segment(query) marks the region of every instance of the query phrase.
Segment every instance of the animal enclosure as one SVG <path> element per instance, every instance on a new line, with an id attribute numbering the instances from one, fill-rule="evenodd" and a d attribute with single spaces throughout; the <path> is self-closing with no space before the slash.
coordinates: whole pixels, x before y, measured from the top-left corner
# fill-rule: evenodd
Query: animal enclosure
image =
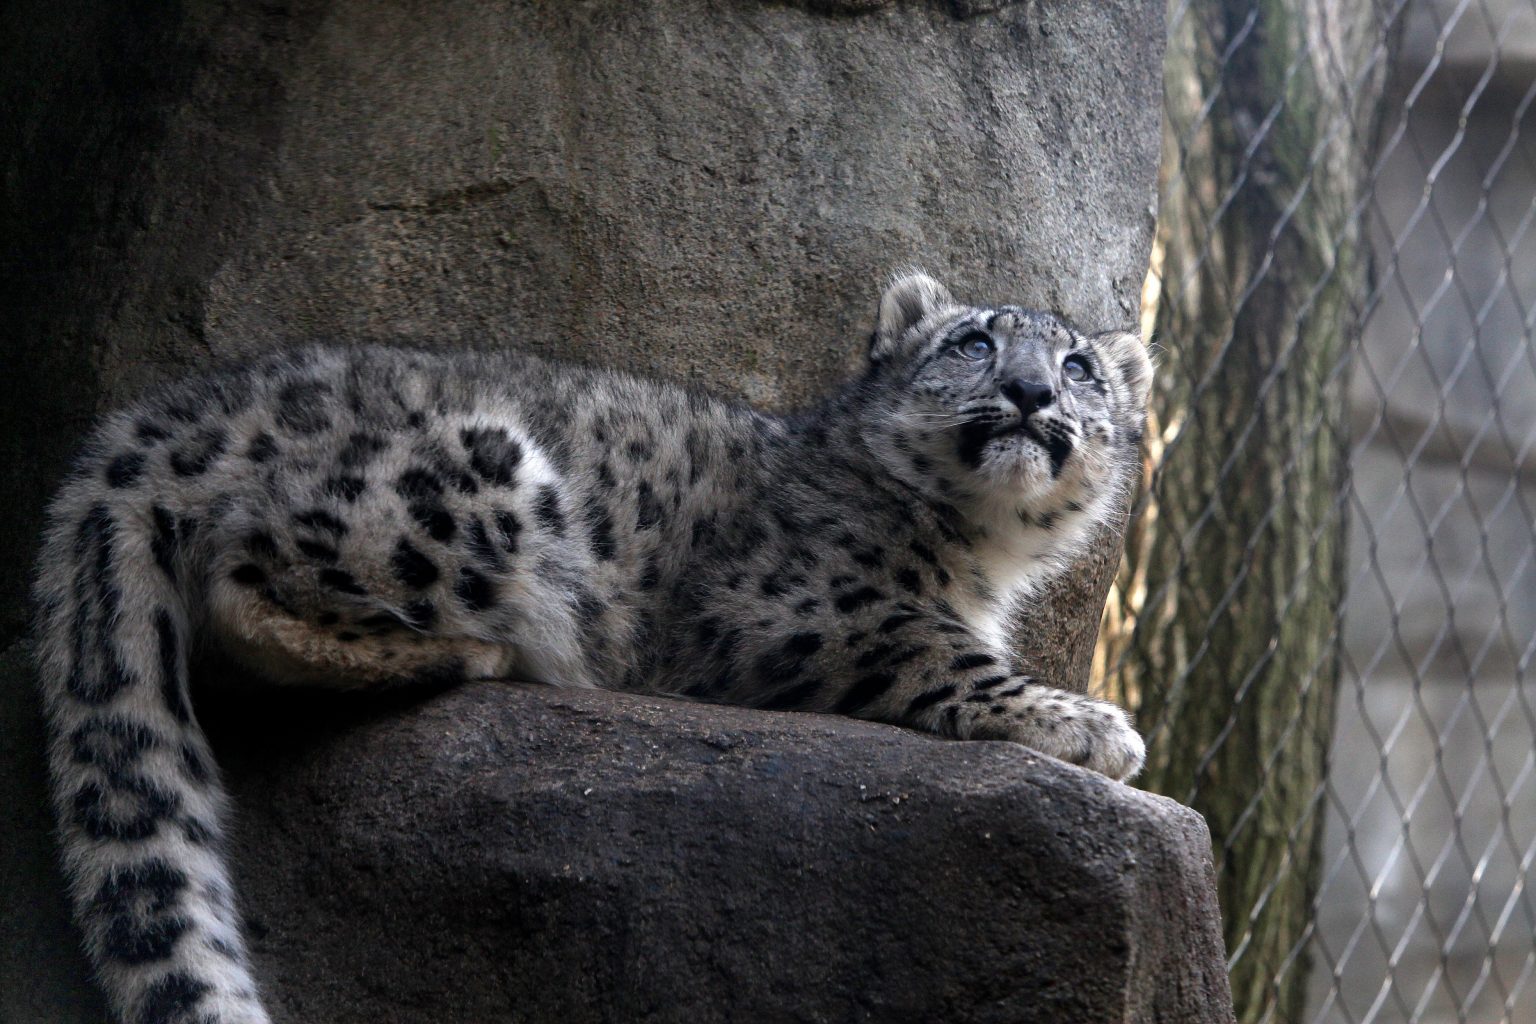
<path id="1" fill-rule="evenodd" d="M 1144 311 L 1163 361 L 1149 438 L 1147 485 L 1105 621 L 1097 666 L 1113 692 L 1138 707 L 1154 753 L 1146 783 L 1205 812 L 1215 837 L 1233 988 L 1240 1020 L 1316 1024 L 1513 1022 L 1536 1020 L 1536 905 L 1529 890 L 1536 845 L 1536 701 L 1531 674 L 1536 628 L 1536 4 L 1503 0 L 1391 0 L 1375 3 L 1174 0 L 1169 9 L 1162 213 Z"/>

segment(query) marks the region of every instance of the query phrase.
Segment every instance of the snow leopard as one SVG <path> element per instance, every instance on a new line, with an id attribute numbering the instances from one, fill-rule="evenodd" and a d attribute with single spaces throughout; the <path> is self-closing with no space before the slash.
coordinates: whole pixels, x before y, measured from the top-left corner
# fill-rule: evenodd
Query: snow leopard
<path id="1" fill-rule="evenodd" d="M 963 740 L 1010 740 L 1121 780 L 1140 769 L 1144 744 L 1119 707 L 1037 682 L 1014 667 L 1007 616 L 1125 511 L 1136 470 L 1152 364 L 1134 332 L 1082 333 L 1057 316 L 1014 306 L 965 306 L 931 276 L 909 272 L 882 293 L 863 371 L 814 408 L 780 416 L 684 387 L 505 351 L 439 352 L 366 346 L 300 348 L 162 388 L 99 423 L 51 506 L 34 589 L 38 669 L 49 736 L 50 779 L 72 909 L 113 1012 L 130 1024 L 261 1024 L 268 1020 L 249 962 L 222 845 L 227 800 L 189 693 L 189 663 L 210 650 L 272 682 L 358 690 L 498 678 L 665 694 L 765 709 L 856 716 Z"/>

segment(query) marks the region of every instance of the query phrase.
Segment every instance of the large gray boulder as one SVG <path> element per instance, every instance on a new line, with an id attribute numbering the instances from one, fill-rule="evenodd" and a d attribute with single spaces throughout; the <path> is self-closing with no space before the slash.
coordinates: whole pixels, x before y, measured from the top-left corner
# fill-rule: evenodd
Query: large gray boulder
<path id="1" fill-rule="evenodd" d="M 232 854 L 258 972 L 277 1024 L 478 1021 L 558 1022 L 851 1021 L 1225 1024 L 1232 1019 L 1208 833 L 1196 812 L 1006 742 L 958 743 L 857 720 L 699 705 L 663 698 L 492 683 L 377 699 L 265 690 L 199 696 L 239 809 Z M 9 897 L 0 907 L 0 1021 L 70 1024 L 104 1019 L 69 927 L 46 836 L 39 732 L 28 728 L 2 753 L 24 770 L 8 783 L 18 799 L 0 869 Z M 0 658 L 0 710 L 15 717 L 28 698 L 26 651 L 18 645 Z"/>
<path id="2" fill-rule="evenodd" d="M 1207 830 L 1194 811 L 1007 743 L 951 743 L 897 728 L 819 715 L 778 714 L 622 695 L 496 683 L 468 685 L 428 699 L 387 703 L 239 697 L 211 710 L 242 814 L 235 857 L 261 975 L 278 1021 L 360 1024 L 460 1021 L 663 1022 L 899 1021 L 1067 1024 L 1227 1022 L 1231 1017 Z"/>
<path id="3" fill-rule="evenodd" d="M 1163 27 L 1160 0 L 737 2 L 408 3 L 383 0 L 133 4 L 15 0 L 0 7 L 0 88 L 13 113 L 0 123 L 0 347 L 0 488 L 11 504 L 0 530 L 0 643 L 0 804 L 13 809 L 0 839 L 0 1021 L 72 1024 L 103 1019 L 64 913 L 43 804 L 40 727 L 20 646 L 25 580 L 45 499 L 92 416 L 158 379 L 302 338 L 520 347 L 688 380 L 781 408 L 807 401 L 857 365 L 879 281 L 901 263 L 923 264 L 965 294 L 1052 308 L 1089 327 L 1134 326 L 1151 233 Z M 470 689 L 417 706 L 239 699 L 208 704 L 239 807 L 234 840 L 261 972 L 285 1021 L 505 1019 L 1221 1019 L 1224 981 L 1199 820 L 1173 806 L 1000 745 L 947 745 L 874 725 L 508 687 Z M 1033 659 L 1053 679 L 1080 680 L 1114 547 L 1111 542 L 1035 621 Z"/>

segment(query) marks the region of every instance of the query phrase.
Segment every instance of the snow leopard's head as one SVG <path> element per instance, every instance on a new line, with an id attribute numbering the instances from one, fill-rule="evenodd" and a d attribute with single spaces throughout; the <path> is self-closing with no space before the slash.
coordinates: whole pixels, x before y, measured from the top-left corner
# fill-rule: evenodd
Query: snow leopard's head
<path id="1" fill-rule="evenodd" d="M 869 393 L 881 396 L 881 459 L 902 478 L 958 500 L 970 499 L 1008 506 L 1024 517 L 1101 503 L 1132 478 L 1152 375 L 1151 362 L 1138 335 L 1115 331 L 1086 336 L 1052 315 L 1011 306 L 975 307 L 958 304 L 943 286 L 927 275 L 915 273 L 897 278 L 883 295 L 870 351 Z"/>

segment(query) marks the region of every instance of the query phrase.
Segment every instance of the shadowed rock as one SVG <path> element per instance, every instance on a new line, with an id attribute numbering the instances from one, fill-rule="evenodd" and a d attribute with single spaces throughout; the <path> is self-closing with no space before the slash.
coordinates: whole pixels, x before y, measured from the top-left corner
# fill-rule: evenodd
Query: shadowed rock
<path id="1" fill-rule="evenodd" d="M 780 714 L 518 684 L 473 684 L 400 706 L 294 697 L 221 703 L 212 723 L 241 811 L 235 855 L 258 968 L 277 1021 L 698 1021 L 1219 1022 L 1231 1019 L 1223 952 L 1210 878 L 1209 840 L 1199 816 L 1183 807 L 1006 743 L 954 743 L 891 727 L 816 715 Z"/>

